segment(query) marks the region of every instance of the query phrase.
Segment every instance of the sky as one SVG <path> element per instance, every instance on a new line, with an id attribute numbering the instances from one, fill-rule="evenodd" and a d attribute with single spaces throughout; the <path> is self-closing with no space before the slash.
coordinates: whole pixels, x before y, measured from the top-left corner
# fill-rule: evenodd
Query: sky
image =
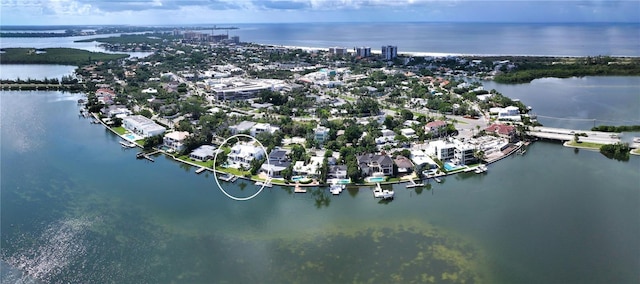
<path id="1" fill-rule="evenodd" d="M 0 25 L 7 25 L 174 25 L 197 24 L 321 22 L 393 22 L 404 21 L 427 22 L 526 22 L 530 23 L 569 22 L 640 22 L 640 0 L 502 0 L 498 1 L 472 0 L 0 0 Z"/>

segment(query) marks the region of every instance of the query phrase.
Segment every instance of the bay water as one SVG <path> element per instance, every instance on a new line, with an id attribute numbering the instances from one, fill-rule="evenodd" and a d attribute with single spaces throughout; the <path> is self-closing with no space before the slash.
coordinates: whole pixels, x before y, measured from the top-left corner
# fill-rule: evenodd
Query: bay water
<path id="1" fill-rule="evenodd" d="M 526 155 L 511 157 L 491 165 L 487 175 L 465 174 L 446 177 L 443 184 L 429 183 L 425 189 L 411 190 L 395 184 L 396 199 L 385 203 L 373 198 L 370 187 L 351 188 L 339 196 L 331 196 L 326 189 L 313 190 L 305 194 L 293 194 L 291 190 L 278 187 L 267 189 L 250 201 L 240 202 L 229 199 L 217 188 L 211 174 L 195 175 L 195 169 L 160 156 L 153 163 L 135 159 L 135 150 L 123 150 L 114 134 L 79 117 L 76 102 L 80 95 L 56 92 L 24 92 L 2 91 L 1 96 L 1 237 L 2 259 L 5 264 L 47 283 L 162 282 L 202 283 L 207 282 L 333 282 L 372 281 L 377 283 L 447 281 L 459 280 L 490 283 L 573 283 L 634 282 L 640 276 L 637 268 L 640 263 L 640 159 L 633 157 L 627 162 L 612 161 L 593 151 L 575 151 L 554 143 L 537 142 L 530 146 Z M 223 183 L 225 189 L 238 194 L 253 193 L 258 188 L 245 180 L 231 184 Z M 597 78 L 603 85 L 618 78 Z M 627 93 L 627 100 L 633 101 L 635 93 Z"/>

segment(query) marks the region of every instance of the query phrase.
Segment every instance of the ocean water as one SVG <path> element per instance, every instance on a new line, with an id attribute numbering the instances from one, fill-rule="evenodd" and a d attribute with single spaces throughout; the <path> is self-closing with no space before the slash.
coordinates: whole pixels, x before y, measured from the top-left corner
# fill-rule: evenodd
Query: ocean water
<path id="1" fill-rule="evenodd" d="M 595 56 L 602 55 L 625 56 L 640 56 L 640 24 L 601 23 L 583 24 L 549 24 L 497 23 L 428 23 L 410 22 L 408 23 L 297 23 L 275 24 L 237 24 L 238 29 L 229 31 L 230 36 L 239 35 L 242 42 L 291 46 L 327 48 L 337 46 L 350 49 L 361 46 L 370 46 L 374 52 L 380 51 L 381 45 L 397 45 L 399 53 L 407 52 L 442 55 L 456 54 L 479 55 L 529 55 L 552 56 Z M 70 47 L 96 51 L 103 51 L 95 42 L 81 43 L 74 43 L 75 40 L 119 35 L 107 35 L 85 36 L 59 38 L 3 38 L 0 42 L 0 48 L 13 47 Z M 223 32 L 215 30 L 216 34 Z"/>
<path id="2" fill-rule="evenodd" d="M 350 48 L 368 45 L 374 51 L 379 51 L 382 45 L 397 45 L 399 53 L 405 52 L 437 54 L 506 55 L 573 56 L 591 56 L 604 55 L 627 56 L 640 56 L 640 24 L 618 24 L 614 23 L 574 24 L 470 23 L 299 23 L 295 24 L 248 24 L 236 25 L 240 29 L 230 31 L 229 35 L 238 35 L 242 41 L 278 45 L 329 48 L 335 46 Z"/>

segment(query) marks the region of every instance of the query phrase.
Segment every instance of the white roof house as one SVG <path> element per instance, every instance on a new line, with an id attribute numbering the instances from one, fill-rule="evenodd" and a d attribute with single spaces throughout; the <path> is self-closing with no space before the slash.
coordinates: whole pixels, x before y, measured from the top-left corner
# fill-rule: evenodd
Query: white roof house
<path id="1" fill-rule="evenodd" d="M 264 157 L 265 153 L 262 147 L 248 144 L 236 144 L 231 148 L 231 152 L 227 155 L 229 163 L 236 167 L 244 167 L 248 169 L 252 160 L 256 159 L 260 159 Z"/>
<path id="2" fill-rule="evenodd" d="M 410 128 L 405 128 L 400 130 L 402 135 L 410 139 L 414 138 L 416 135 L 416 131 Z"/>
<path id="3" fill-rule="evenodd" d="M 272 134 L 279 130 L 280 130 L 280 128 L 266 123 L 256 123 L 250 130 L 250 134 L 254 137 L 261 133 L 267 132 L 268 133 Z"/>
<path id="4" fill-rule="evenodd" d="M 163 134 L 166 130 L 165 128 L 157 124 L 152 120 L 148 118 L 141 115 L 132 115 L 124 118 L 122 122 L 123 127 L 134 133 L 146 138 L 147 137 Z"/>
<path id="5" fill-rule="evenodd" d="M 197 148 L 193 151 L 189 155 L 191 159 L 196 160 L 203 161 L 203 162 L 213 158 L 215 154 L 216 150 L 216 147 L 211 145 L 201 145 L 201 146 Z"/>
<path id="6" fill-rule="evenodd" d="M 176 151 L 180 151 L 184 149 L 184 140 L 189 136 L 189 132 L 183 131 L 173 131 L 175 132 L 170 132 L 165 134 L 163 138 L 163 145 L 168 147 Z"/>

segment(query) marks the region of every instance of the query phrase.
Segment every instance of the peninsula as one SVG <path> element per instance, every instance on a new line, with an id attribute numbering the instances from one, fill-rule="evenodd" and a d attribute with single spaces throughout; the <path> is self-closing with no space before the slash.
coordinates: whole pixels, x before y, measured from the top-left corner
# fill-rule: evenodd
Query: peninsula
<path id="1" fill-rule="evenodd" d="M 78 65 L 75 75 L 58 84 L 70 84 L 88 94 L 82 113 L 92 113 L 97 120 L 128 141 L 123 147 L 135 144 L 146 150 L 165 153 L 180 161 L 198 167 L 197 173 L 210 170 L 263 182 L 294 186 L 340 184 L 371 184 L 405 182 L 463 172 L 485 172 L 486 165 L 516 152 L 523 153 L 531 139 L 555 139 L 597 147 L 620 142 L 616 135 L 562 133 L 552 129 L 540 128 L 535 116 L 523 102 L 506 97 L 495 90 L 485 90 L 480 80 L 492 80 L 516 83 L 543 76 L 562 76 L 640 74 L 640 61 L 636 58 L 577 58 L 416 56 L 398 54 L 397 46 L 383 46 L 380 54 L 372 54 L 370 48 L 361 47 L 351 51 L 341 47 L 322 49 L 290 48 L 243 43 L 235 36 L 206 34 L 192 31 L 169 32 L 98 39 L 107 50 L 119 52 L 149 51 L 151 55 L 141 58 L 130 58 L 126 55 L 89 53 L 65 49 L 5 49 L 0 63 L 60 63 Z M 246 139 L 233 139 L 228 143 L 222 143 L 237 134 L 254 137 L 264 148 Z M 3 89 L 13 83 L 3 81 Z M 68 56 L 52 56 L 68 52 Z"/>

